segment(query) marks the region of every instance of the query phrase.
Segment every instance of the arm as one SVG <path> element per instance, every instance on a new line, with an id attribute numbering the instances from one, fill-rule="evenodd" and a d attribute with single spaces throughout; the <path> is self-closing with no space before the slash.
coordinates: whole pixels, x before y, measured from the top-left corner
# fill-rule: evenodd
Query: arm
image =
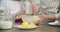
<path id="1" fill-rule="evenodd" d="M 52 15 L 50 15 L 47 16 L 47 18 L 52 19 L 59 19 L 60 17 L 60 13 Z"/>
<path id="2" fill-rule="evenodd" d="M 60 13 L 52 15 L 45 15 L 44 13 L 40 15 L 42 19 L 59 19 L 60 17 Z"/>
<path id="3" fill-rule="evenodd" d="M 47 19 L 56 19 L 56 16 L 54 15 L 47 15 Z"/>

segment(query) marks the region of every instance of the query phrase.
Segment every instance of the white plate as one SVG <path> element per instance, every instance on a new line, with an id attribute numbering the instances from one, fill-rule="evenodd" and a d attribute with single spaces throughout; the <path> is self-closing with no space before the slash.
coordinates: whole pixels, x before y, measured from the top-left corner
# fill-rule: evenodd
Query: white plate
<path id="1" fill-rule="evenodd" d="M 60 25 L 56 24 L 58 23 L 51 22 L 47 24 L 54 26 L 59 26 L 60 28 Z"/>
<path id="2" fill-rule="evenodd" d="M 58 25 L 59 21 L 57 19 L 56 21 L 48 23 L 50 25 Z"/>
<path id="3" fill-rule="evenodd" d="M 14 27 L 16 27 L 22 29 L 33 29 L 38 27 L 39 26 L 35 26 L 32 28 L 31 27 L 23 28 L 22 25 L 18 25 Z"/>
<path id="4" fill-rule="evenodd" d="M 51 25 L 55 25 L 57 24 L 53 22 L 51 22 L 47 24 Z"/>

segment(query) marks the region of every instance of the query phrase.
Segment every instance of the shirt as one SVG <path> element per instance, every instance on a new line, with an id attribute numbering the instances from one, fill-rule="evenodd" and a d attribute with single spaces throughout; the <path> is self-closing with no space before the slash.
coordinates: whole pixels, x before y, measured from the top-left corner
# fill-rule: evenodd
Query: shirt
<path id="1" fill-rule="evenodd" d="M 6 0 L 2 0 L 2 2 L 5 8 L 7 8 L 8 11 L 10 11 L 10 14 L 14 14 L 20 11 L 20 2 L 18 1 Z"/>
<path id="2" fill-rule="evenodd" d="M 57 7 L 59 5 L 59 0 L 40 0 L 40 4 L 43 9 L 46 9 L 47 11 L 54 12 L 54 13 L 57 13 L 58 10 Z M 47 7 L 48 7 L 48 8 Z M 47 8 L 47 9 L 46 8 Z"/>
<path id="3" fill-rule="evenodd" d="M 57 8 L 59 5 L 60 0 L 40 0 L 40 4 L 43 12 L 47 14 L 52 14 L 53 13 L 56 17 L 56 19 L 59 19 L 60 17 L 60 13 L 57 13 L 58 9 Z M 48 7 L 50 8 L 47 8 Z"/>

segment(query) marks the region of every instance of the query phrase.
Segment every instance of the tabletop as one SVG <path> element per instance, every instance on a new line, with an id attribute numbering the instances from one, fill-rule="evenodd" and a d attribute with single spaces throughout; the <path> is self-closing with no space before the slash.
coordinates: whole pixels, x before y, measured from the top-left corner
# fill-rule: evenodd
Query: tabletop
<path id="1" fill-rule="evenodd" d="M 60 32 L 60 27 L 51 26 L 47 24 L 49 22 L 45 21 L 47 22 L 42 22 L 39 26 L 38 28 L 29 30 L 25 30 L 16 28 L 14 28 L 7 30 L 0 30 L 0 32 Z"/>

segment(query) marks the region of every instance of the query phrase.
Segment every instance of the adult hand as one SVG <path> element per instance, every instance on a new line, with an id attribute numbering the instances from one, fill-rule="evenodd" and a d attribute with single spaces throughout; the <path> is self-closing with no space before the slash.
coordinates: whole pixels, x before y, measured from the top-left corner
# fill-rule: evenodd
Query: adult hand
<path id="1" fill-rule="evenodd" d="M 42 12 L 38 21 L 38 24 L 41 24 L 46 18 L 47 20 L 47 15 L 46 15 L 43 13 Z"/>
<path id="2" fill-rule="evenodd" d="M 47 19 L 47 15 L 43 13 L 42 12 L 40 16 L 41 20 L 43 20 Z"/>

